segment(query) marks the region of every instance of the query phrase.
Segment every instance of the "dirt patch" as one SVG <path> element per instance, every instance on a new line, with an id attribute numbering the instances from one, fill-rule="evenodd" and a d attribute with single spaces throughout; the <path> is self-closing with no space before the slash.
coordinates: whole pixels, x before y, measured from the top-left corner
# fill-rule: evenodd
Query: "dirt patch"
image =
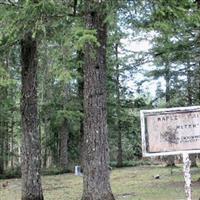
<path id="1" fill-rule="evenodd" d="M 182 181 L 175 181 L 177 182 L 174 181 L 172 182 L 164 183 L 164 187 L 171 188 L 183 188 L 184 186 L 184 182 Z"/>
<path id="2" fill-rule="evenodd" d="M 116 199 L 125 198 L 123 199 L 128 198 L 134 196 L 135 196 L 137 195 L 133 192 L 129 193 L 118 194 L 116 195 Z"/>
<path id="3" fill-rule="evenodd" d="M 57 186 L 59 187 L 55 187 L 45 188 L 42 190 L 47 191 L 57 190 L 69 188 L 70 187 L 64 186 Z"/>

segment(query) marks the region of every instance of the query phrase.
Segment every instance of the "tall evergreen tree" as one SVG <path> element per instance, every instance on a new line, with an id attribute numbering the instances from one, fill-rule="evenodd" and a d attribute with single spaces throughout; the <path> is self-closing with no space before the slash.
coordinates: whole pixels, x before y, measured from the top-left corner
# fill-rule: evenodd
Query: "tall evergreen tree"
<path id="1" fill-rule="evenodd" d="M 21 165 L 22 177 L 22 200 L 43 200 L 43 195 L 41 183 L 41 177 L 40 170 L 41 166 L 40 147 L 40 137 L 38 127 L 38 120 L 37 97 L 37 69 L 38 65 L 37 50 L 37 43 L 36 39 L 34 39 L 31 31 L 27 31 L 27 32 L 21 42 L 21 52 L 22 68 L 21 72 L 22 82 L 22 96 L 21 103 L 22 125 L 22 130 L 23 134 L 22 139 L 22 161 Z"/>
<path id="2" fill-rule="evenodd" d="M 106 57 L 107 35 L 106 10 L 106 1 L 102 1 L 86 0 L 84 3 L 85 23 L 86 29 L 95 32 L 96 41 L 86 41 L 84 52 L 84 138 L 83 161 L 83 170 L 84 174 L 83 183 L 83 193 L 82 200 L 98 200 L 102 199 L 109 200 L 114 200 L 109 180 L 109 154 L 108 139 L 107 120 L 106 97 Z"/>

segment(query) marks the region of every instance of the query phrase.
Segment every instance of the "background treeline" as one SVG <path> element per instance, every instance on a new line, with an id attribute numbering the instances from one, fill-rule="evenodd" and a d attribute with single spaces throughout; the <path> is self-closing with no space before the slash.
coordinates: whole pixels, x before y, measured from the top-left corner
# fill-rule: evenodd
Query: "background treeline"
<path id="1" fill-rule="evenodd" d="M 33 30 L 33 37 L 38 38 L 38 70 L 37 74 L 38 96 L 38 119 L 39 125 L 38 129 L 41 141 L 42 157 L 42 166 L 44 173 L 51 170 L 55 173 L 72 170 L 74 165 L 81 164 L 83 129 L 83 49 L 84 43 L 90 41 L 98 43 L 95 37 L 95 32 L 84 29 L 82 13 L 82 1 L 46 1 L 42 0 L 37 5 L 31 1 L 0 1 L 0 8 L 0 124 L 0 175 L 11 175 L 20 173 L 21 134 L 22 130 L 20 109 L 21 87 L 21 75 L 20 36 L 24 34 L 27 27 Z M 135 160 L 141 159 L 140 127 L 139 110 L 148 108 L 196 105 L 200 104 L 200 61 L 199 50 L 200 34 L 199 30 L 200 20 L 199 1 L 185 0 L 181 1 L 167 0 L 160 0 L 156 1 L 109 1 L 108 8 L 110 12 L 106 19 L 109 23 L 107 53 L 107 95 L 109 139 L 111 165 L 119 167 L 130 164 Z M 128 47 L 128 37 L 130 41 L 149 40 L 149 50 L 144 52 L 137 51 L 137 45 L 132 51 Z M 153 79 L 158 84 L 154 95 L 150 94 L 153 89 L 149 90 L 148 85 Z"/>

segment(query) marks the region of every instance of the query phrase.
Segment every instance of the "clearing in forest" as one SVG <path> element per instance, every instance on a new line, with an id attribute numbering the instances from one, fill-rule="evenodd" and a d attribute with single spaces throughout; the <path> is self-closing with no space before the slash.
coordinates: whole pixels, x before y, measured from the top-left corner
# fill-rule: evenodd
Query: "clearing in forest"
<path id="1" fill-rule="evenodd" d="M 184 186 L 184 182 L 182 174 L 182 166 L 174 168 L 171 176 L 171 169 L 160 166 L 140 166 L 138 167 L 134 167 L 118 169 L 114 169 L 112 172 L 111 179 L 112 189 L 117 200 L 181 200 L 185 200 Z M 45 200 L 63 200 L 67 199 L 74 200 L 78 200 L 81 198 L 82 190 L 82 177 L 78 177 L 71 174 L 63 174 L 65 175 L 47 176 L 43 177 L 43 187 Z M 0 180 L 0 200 L 14 200 L 12 199 L 20 200 L 21 195 L 20 190 L 21 183 L 20 179 L 9 179 L 11 180 Z M 200 183 L 199 179 L 200 175 L 200 169 L 196 168 L 192 168 L 192 175 L 193 199 L 198 200 L 200 196 Z M 2 185 L 7 182 L 8 181 L 8 185 L 4 188 Z M 153 178 L 158 175 L 160 175 L 159 179 Z"/>

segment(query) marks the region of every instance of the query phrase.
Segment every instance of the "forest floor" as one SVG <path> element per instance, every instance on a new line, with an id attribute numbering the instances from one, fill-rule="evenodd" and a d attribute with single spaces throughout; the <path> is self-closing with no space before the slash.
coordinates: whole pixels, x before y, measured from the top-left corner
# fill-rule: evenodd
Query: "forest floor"
<path id="1" fill-rule="evenodd" d="M 117 200 L 181 200 L 185 200 L 183 175 L 181 166 L 173 169 L 171 175 L 171 168 L 167 168 L 160 166 L 140 166 L 136 167 L 132 167 L 128 168 L 116 169 L 112 170 L 111 179 L 112 189 L 115 196 Z M 43 187 L 45 200 L 80 200 L 81 195 L 82 191 L 82 177 L 78 177 L 71 174 L 63 174 L 65 175 L 47 176 L 43 176 Z M 20 200 L 20 187 L 21 183 L 20 179 L 10 179 L 8 180 L 0 180 L 0 200 Z M 200 168 L 192 168 L 192 176 L 193 200 L 199 200 L 200 194 Z M 1 185 L 6 183 L 9 183 L 5 188 Z M 153 178 L 158 175 L 161 177 L 158 179 Z"/>

